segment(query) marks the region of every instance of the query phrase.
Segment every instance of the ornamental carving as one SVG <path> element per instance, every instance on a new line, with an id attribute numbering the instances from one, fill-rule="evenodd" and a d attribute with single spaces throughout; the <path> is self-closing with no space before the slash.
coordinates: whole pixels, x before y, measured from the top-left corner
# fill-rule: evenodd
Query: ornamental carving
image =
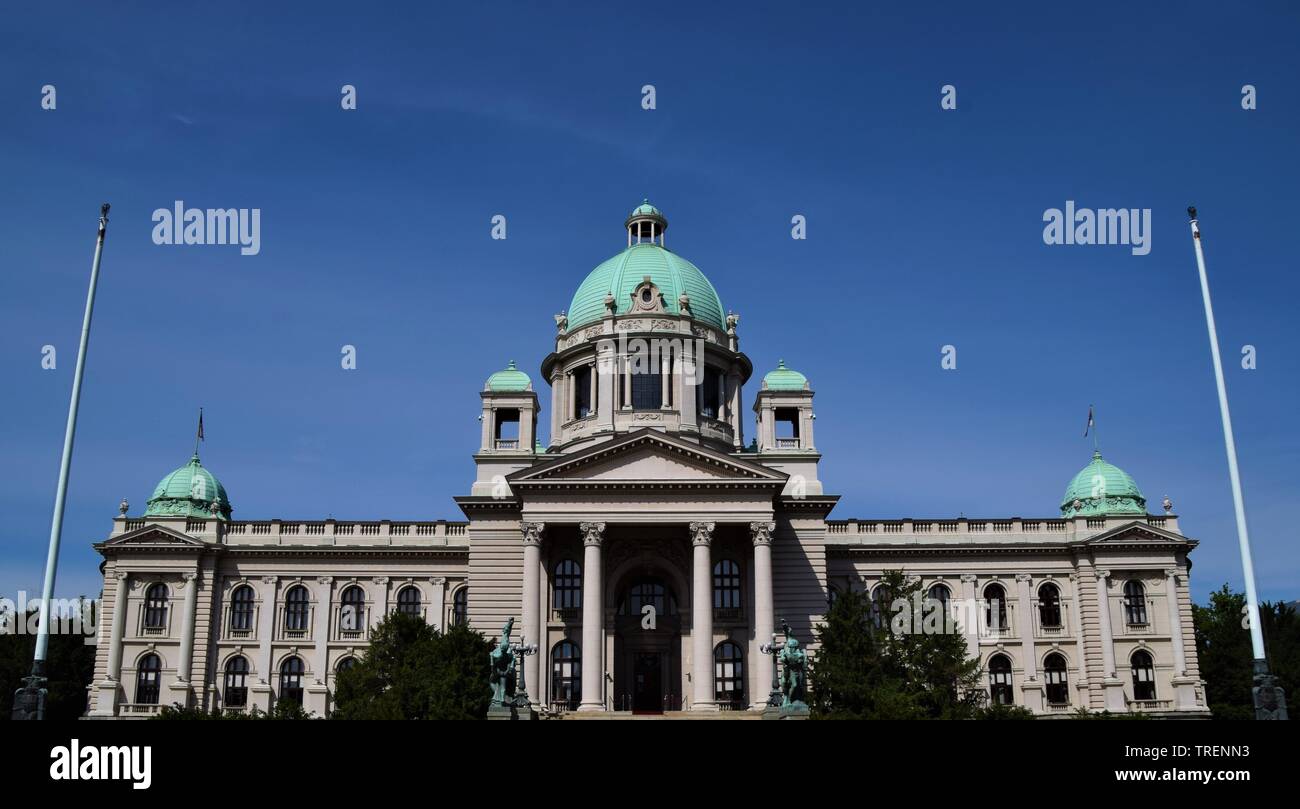
<path id="1" fill-rule="evenodd" d="M 622 320 L 617 325 L 618 330 L 623 331 L 639 331 L 645 329 L 645 322 L 639 319 L 633 319 L 631 320 Z"/>
<path id="2" fill-rule="evenodd" d="M 634 420 L 641 421 L 661 421 L 663 416 L 659 413 L 649 412 L 638 412 L 634 414 Z"/>
<path id="3" fill-rule="evenodd" d="M 603 541 L 606 524 L 603 522 L 582 522 L 579 526 L 585 546 L 594 546 L 599 547 Z"/>
<path id="4" fill-rule="evenodd" d="M 523 522 L 521 526 L 523 544 L 528 545 L 536 545 L 541 543 L 543 533 L 545 528 L 545 524 L 540 522 Z"/>
<path id="5" fill-rule="evenodd" d="M 650 330 L 655 331 L 676 331 L 676 325 L 674 322 L 665 320 L 652 320 L 650 326 Z"/>
<path id="6" fill-rule="evenodd" d="M 709 545 L 712 540 L 712 535 L 715 529 L 716 524 L 712 522 L 690 522 L 689 527 L 693 545 Z"/>
<path id="7" fill-rule="evenodd" d="M 763 544 L 770 544 L 772 541 L 772 534 L 775 529 L 775 522 L 750 522 L 750 529 L 752 542 L 756 545 Z"/>

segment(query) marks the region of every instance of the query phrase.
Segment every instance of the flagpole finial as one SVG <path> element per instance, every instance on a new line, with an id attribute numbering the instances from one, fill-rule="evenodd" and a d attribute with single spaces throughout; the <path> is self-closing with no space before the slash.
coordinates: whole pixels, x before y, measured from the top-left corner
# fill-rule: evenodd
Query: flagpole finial
<path id="1" fill-rule="evenodd" d="M 1194 221 L 1197 220 L 1197 210 L 1195 206 L 1189 206 L 1187 209 L 1190 219 Z"/>

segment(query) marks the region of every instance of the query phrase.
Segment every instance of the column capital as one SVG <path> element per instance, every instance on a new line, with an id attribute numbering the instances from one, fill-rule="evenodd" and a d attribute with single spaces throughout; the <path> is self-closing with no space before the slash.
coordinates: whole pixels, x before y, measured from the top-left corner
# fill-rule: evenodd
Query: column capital
<path id="1" fill-rule="evenodd" d="M 698 546 L 702 545 L 707 546 L 711 544 L 712 535 L 717 525 L 712 522 L 690 522 L 689 527 L 693 545 Z"/>
<path id="2" fill-rule="evenodd" d="M 961 574 L 960 580 L 965 583 L 975 583 L 979 578 L 974 574 Z"/>
<path id="3" fill-rule="evenodd" d="M 383 576 L 373 577 L 373 583 L 377 585 L 387 585 L 389 582 L 389 578 Z"/>
<path id="4" fill-rule="evenodd" d="M 1095 574 L 1098 580 L 1109 579 L 1111 576 L 1111 572 L 1109 569 L 1097 568 L 1095 570 Z"/>
<path id="5" fill-rule="evenodd" d="M 447 579 L 444 577 L 431 577 L 429 581 L 435 586 L 445 586 Z"/>
<path id="6" fill-rule="evenodd" d="M 775 522 L 751 522 L 749 527 L 751 534 L 751 538 L 754 545 L 765 544 L 770 544 L 773 539 L 772 534 L 775 529 Z"/>
<path id="7" fill-rule="evenodd" d="M 543 534 L 545 529 L 545 523 L 539 522 L 521 522 L 522 542 L 526 545 L 536 545 L 541 543 Z"/>
<path id="8" fill-rule="evenodd" d="M 591 546 L 598 547 L 602 544 L 606 527 L 606 523 L 602 522 L 583 522 L 578 525 L 583 538 L 583 546 Z"/>
<path id="9" fill-rule="evenodd" d="M 193 582 L 198 579 L 198 574 L 193 572 L 186 572 L 181 575 L 181 578 L 187 583 Z"/>
<path id="10" fill-rule="evenodd" d="M 129 579 L 131 574 L 126 571 L 117 571 L 113 574 L 118 581 L 122 581 L 124 582 Z"/>
<path id="11" fill-rule="evenodd" d="M 334 579 L 330 576 L 319 576 L 317 579 L 317 583 L 323 585 L 327 585 L 332 584 Z"/>
<path id="12" fill-rule="evenodd" d="M 263 576 L 261 580 L 263 584 L 272 585 L 276 584 L 278 581 L 278 576 Z"/>
<path id="13" fill-rule="evenodd" d="M 1017 582 L 1028 582 L 1032 581 L 1032 575 L 1028 573 L 1017 573 L 1015 577 Z"/>
<path id="14" fill-rule="evenodd" d="M 1177 580 L 1177 578 L 1183 575 L 1179 569 L 1175 568 L 1168 568 L 1164 570 L 1164 575 L 1169 579 Z"/>

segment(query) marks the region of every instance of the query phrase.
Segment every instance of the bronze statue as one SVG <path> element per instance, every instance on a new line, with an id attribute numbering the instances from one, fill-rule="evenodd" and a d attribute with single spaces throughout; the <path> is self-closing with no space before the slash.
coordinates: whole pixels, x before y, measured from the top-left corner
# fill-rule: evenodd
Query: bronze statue
<path id="1" fill-rule="evenodd" d="M 514 652 L 511 648 L 510 639 L 514 621 L 512 616 L 502 628 L 501 636 L 495 648 L 490 654 L 490 675 L 489 682 L 493 690 L 492 706 L 512 706 L 515 700 L 515 676 L 516 672 Z"/>
<path id="2" fill-rule="evenodd" d="M 782 708 L 805 708 L 807 655 L 801 648 L 797 639 L 793 637 L 792 631 L 788 624 L 783 621 L 782 626 L 786 638 L 785 643 L 779 654 L 779 660 L 783 667 L 781 679 Z"/>

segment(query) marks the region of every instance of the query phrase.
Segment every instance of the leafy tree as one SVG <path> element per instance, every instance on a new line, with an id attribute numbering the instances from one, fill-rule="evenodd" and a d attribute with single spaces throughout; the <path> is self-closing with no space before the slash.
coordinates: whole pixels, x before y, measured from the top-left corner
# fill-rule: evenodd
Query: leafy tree
<path id="1" fill-rule="evenodd" d="M 1244 594 L 1233 591 L 1226 585 L 1211 594 L 1208 606 L 1193 605 L 1196 642 L 1201 676 L 1206 680 L 1206 700 L 1215 719 L 1250 719 L 1254 718 L 1253 695 L 1253 654 L 1246 619 Z M 1265 602 L 1260 605 L 1260 617 L 1271 671 L 1285 690 L 1289 708 L 1294 705 L 1300 681 L 1300 618 L 1290 604 Z"/>
<path id="2" fill-rule="evenodd" d="M 232 721 L 251 720 L 305 720 L 319 718 L 292 700 L 279 700 L 268 713 L 256 707 L 249 711 L 245 712 L 215 708 L 209 712 L 197 707 L 182 707 L 178 704 L 163 707 L 160 713 L 151 718 L 157 720 L 182 721 L 199 721 L 228 720 Z"/>
<path id="3" fill-rule="evenodd" d="M 445 633 L 438 632 L 418 617 L 393 612 L 377 626 L 368 649 L 356 665 L 339 675 L 333 717 L 343 719 L 470 719 L 485 717 L 491 698 L 488 656 L 493 645 L 479 633 L 463 625 L 454 626 Z"/>
<path id="4" fill-rule="evenodd" d="M 817 630 L 819 649 L 810 673 L 813 715 L 820 718 L 895 719 L 929 718 L 960 719 L 994 715 L 982 707 L 986 695 L 981 687 L 979 662 L 967 656 L 967 645 L 955 622 L 933 602 L 925 599 L 920 581 L 907 579 L 902 571 L 889 571 L 882 582 L 894 596 L 887 615 L 875 615 L 865 595 L 851 592 L 840 595 Z M 1011 718 L 1011 712 L 998 709 L 996 718 Z"/>
<path id="5" fill-rule="evenodd" d="M 87 689 L 93 676 L 95 646 L 87 644 L 85 635 L 52 633 L 49 638 L 46 663 L 46 718 L 53 720 L 74 720 L 85 714 L 87 703 Z M 35 628 L 38 623 L 34 609 L 21 618 L 11 613 L 0 619 L 0 696 L 0 719 L 10 720 L 14 693 L 25 685 L 24 680 L 30 673 L 35 649 Z M 21 620 L 34 631 L 17 632 L 17 622 Z"/>

